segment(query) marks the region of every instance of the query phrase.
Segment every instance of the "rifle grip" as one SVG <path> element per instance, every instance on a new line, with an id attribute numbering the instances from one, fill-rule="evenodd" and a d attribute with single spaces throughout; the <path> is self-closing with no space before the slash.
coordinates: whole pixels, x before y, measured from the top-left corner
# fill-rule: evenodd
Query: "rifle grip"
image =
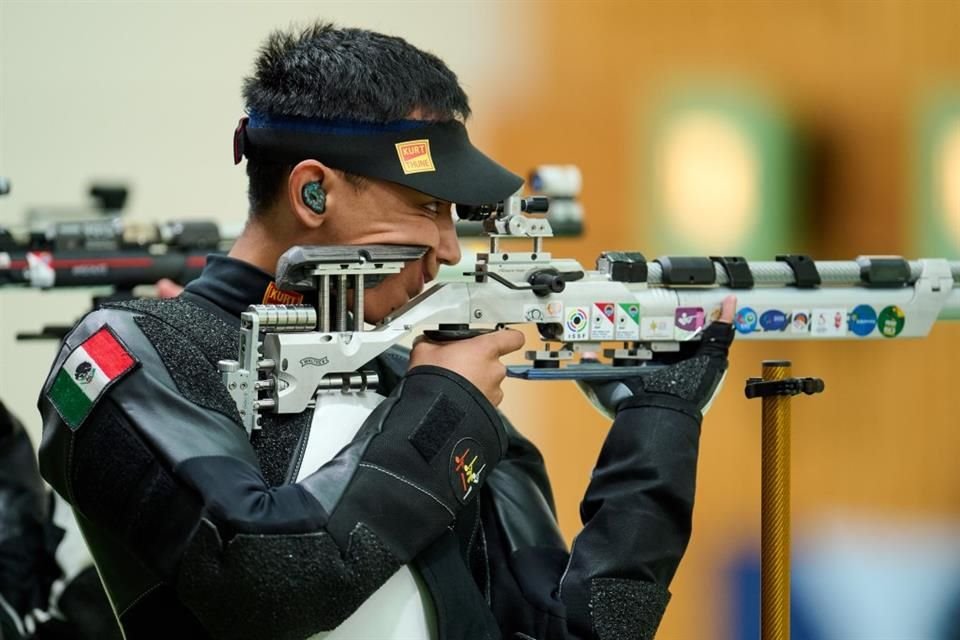
<path id="1" fill-rule="evenodd" d="M 470 326 L 465 324 L 440 324 L 436 330 L 425 330 L 423 333 L 424 337 L 433 342 L 444 343 L 468 339 L 489 333 L 497 329 L 484 329 L 470 328 Z"/>

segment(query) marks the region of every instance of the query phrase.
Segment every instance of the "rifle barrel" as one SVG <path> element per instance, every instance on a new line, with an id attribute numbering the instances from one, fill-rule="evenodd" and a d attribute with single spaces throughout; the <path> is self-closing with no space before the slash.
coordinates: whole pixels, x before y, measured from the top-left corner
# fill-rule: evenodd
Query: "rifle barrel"
<path id="1" fill-rule="evenodd" d="M 824 286 L 853 286 L 862 284 L 862 265 L 856 261 L 816 261 L 815 265 Z M 796 284 L 795 272 L 788 263 L 780 261 L 749 261 L 748 265 L 756 286 L 787 286 Z M 653 286 L 664 286 L 663 269 L 659 262 L 648 262 L 647 283 Z M 923 263 L 919 260 L 907 261 L 910 276 L 906 284 L 912 284 L 919 278 L 923 270 Z M 725 286 L 730 282 L 727 272 L 719 263 L 715 263 L 716 285 Z M 960 285 L 960 261 L 951 261 L 949 264 L 956 287 Z"/>
<path id="2" fill-rule="evenodd" d="M 26 252 L 13 252 L 5 254 L 0 267 L 0 284 L 25 284 L 40 288 L 112 286 L 123 291 L 139 285 L 152 284 L 165 277 L 183 285 L 198 277 L 206 263 L 207 252 L 171 252 L 156 254 L 143 250 L 119 250 L 106 252 L 68 251 L 50 253 L 38 252 L 30 254 Z"/>

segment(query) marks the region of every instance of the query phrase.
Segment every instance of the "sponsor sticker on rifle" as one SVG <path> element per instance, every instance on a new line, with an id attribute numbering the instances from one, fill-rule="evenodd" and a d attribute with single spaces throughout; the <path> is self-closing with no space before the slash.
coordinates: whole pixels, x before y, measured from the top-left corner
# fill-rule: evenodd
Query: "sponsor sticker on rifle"
<path id="1" fill-rule="evenodd" d="M 810 310 L 793 310 L 790 321 L 789 330 L 791 334 L 804 334 L 810 332 L 811 318 L 811 314 Z"/>
<path id="2" fill-rule="evenodd" d="M 401 165 L 404 174 L 411 174 L 425 172 L 432 172 L 436 170 L 432 159 L 430 148 L 430 143 L 428 139 L 420 139 L 395 144 Z"/>
<path id="3" fill-rule="evenodd" d="M 563 338 L 565 341 L 574 340 L 587 340 L 589 337 L 589 327 L 590 307 L 568 307 L 565 314 L 565 319 L 563 325 L 564 331 Z"/>
<path id="4" fill-rule="evenodd" d="M 526 322 L 562 322 L 564 305 L 560 302 L 553 302 L 545 304 L 525 304 L 523 308 L 524 318 Z"/>
<path id="5" fill-rule="evenodd" d="M 743 307 L 736 312 L 734 319 L 734 325 L 737 331 L 743 334 L 748 334 L 753 332 L 757 329 L 758 323 L 758 316 L 755 310 L 750 307 Z"/>
<path id="6" fill-rule="evenodd" d="M 653 339 L 670 340 L 674 339 L 674 317 L 670 316 L 646 316 L 641 323 L 641 339 Z"/>
<path id="7" fill-rule="evenodd" d="M 838 308 L 831 308 L 827 309 L 812 309 L 811 330 L 812 335 L 822 337 L 840 337 L 846 335 L 847 325 L 847 313 L 846 309 Z"/>
<path id="8" fill-rule="evenodd" d="M 59 369 L 46 395 L 70 430 L 78 429 L 102 396 L 111 386 L 135 368 L 140 363 L 126 348 L 108 325 L 104 325 L 71 352 Z"/>
<path id="9" fill-rule="evenodd" d="M 705 313 L 703 308 L 699 307 L 679 307 L 675 313 L 675 336 L 677 340 L 690 340 L 698 335 L 703 327 L 705 322 Z"/>
<path id="10" fill-rule="evenodd" d="M 870 305 L 857 305 L 850 313 L 848 317 L 848 328 L 850 332 L 857 336 L 864 337 L 870 335 L 877 326 L 878 317 L 876 312 Z"/>
<path id="11" fill-rule="evenodd" d="M 884 308 L 879 314 L 877 323 L 881 334 L 885 337 L 890 338 L 896 337 L 903 331 L 905 323 L 905 313 L 901 308 L 895 305 L 891 305 Z"/>
<path id="12" fill-rule="evenodd" d="M 591 340 L 614 340 L 615 316 L 615 304 L 611 302 L 598 302 L 593 305 L 592 310 L 590 334 Z"/>
<path id="13" fill-rule="evenodd" d="M 615 313 L 615 340 L 640 340 L 640 309 L 638 304 L 634 302 L 627 303 L 620 303 L 616 306 Z"/>
<path id="14" fill-rule="evenodd" d="M 761 329 L 766 332 L 782 332 L 786 331 L 790 324 L 791 319 L 791 315 L 779 309 L 770 309 L 762 312 L 759 316 L 758 323 Z"/>

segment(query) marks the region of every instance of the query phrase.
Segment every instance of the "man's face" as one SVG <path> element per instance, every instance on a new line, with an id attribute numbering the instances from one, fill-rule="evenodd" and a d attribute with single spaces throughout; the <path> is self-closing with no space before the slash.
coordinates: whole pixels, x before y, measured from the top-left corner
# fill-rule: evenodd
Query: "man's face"
<path id="1" fill-rule="evenodd" d="M 337 245 L 382 244 L 413 245 L 425 246 L 429 250 L 421 259 L 407 264 L 400 273 L 390 275 L 376 287 L 365 292 L 364 315 L 367 322 L 376 323 L 418 294 L 426 284 L 436 278 L 441 264 L 455 264 L 460 261 L 461 254 L 451 214 L 451 205 L 409 188 L 385 181 L 369 179 L 358 188 L 347 182 L 340 176 L 335 176 L 336 183 L 327 195 L 328 217 L 321 230 L 324 244 Z"/>

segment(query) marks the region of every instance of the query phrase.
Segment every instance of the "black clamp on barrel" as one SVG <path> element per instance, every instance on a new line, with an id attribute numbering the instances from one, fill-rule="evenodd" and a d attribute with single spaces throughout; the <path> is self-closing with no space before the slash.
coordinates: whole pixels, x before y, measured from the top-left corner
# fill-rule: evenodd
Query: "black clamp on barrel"
<path id="1" fill-rule="evenodd" d="M 823 380 L 818 378 L 790 378 L 781 380 L 769 381 L 754 377 L 747 380 L 745 388 L 746 398 L 750 399 L 774 396 L 793 396 L 801 393 L 812 395 L 822 392 L 825 387 Z"/>
<path id="2" fill-rule="evenodd" d="M 776 261 L 786 262 L 794 273 L 795 279 L 795 286 L 802 289 L 819 287 L 822 281 L 817 269 L 816 264 L 809 256 L 800 254 L 776 255 Z"/>
<path id="3" fill-rule="evenodd" d="M 662 268 L 662 283 L 666 285 L 709 286 L 716 284 L 716 271 L 712 259 L 705 257 L 661 257 L 655 260 Z"/>
<path id="4" fill-rule="evenodd" d="M 608 273 L 613 281 L 634 283 L 647 281 L 648 275 L 648 266 L 645 258 L 642 253 L 635 252 L 604 251 L 597 260 L 597 270 Z"/>
<path id="5" fill-rule="evenodd" d="M 727 287 L 731 289 L 752 289 L 754 286 L 754 279 L 748 263 L 745 258 L 741 257 L 725 256 L 711 256 L 711 260 L 721 266 L 727 275 L 728 280 Z"/>
<path id="6" fill-rule="evenodd" d="M 866 287 L 875 288 L 901 288 L 909 284 L 911 275 L 910 263 L 905 259 L 898 256 L 884 256 L 880 257 L 860 256 L 855 259 L 860 268 L 860 280 Z"/>

